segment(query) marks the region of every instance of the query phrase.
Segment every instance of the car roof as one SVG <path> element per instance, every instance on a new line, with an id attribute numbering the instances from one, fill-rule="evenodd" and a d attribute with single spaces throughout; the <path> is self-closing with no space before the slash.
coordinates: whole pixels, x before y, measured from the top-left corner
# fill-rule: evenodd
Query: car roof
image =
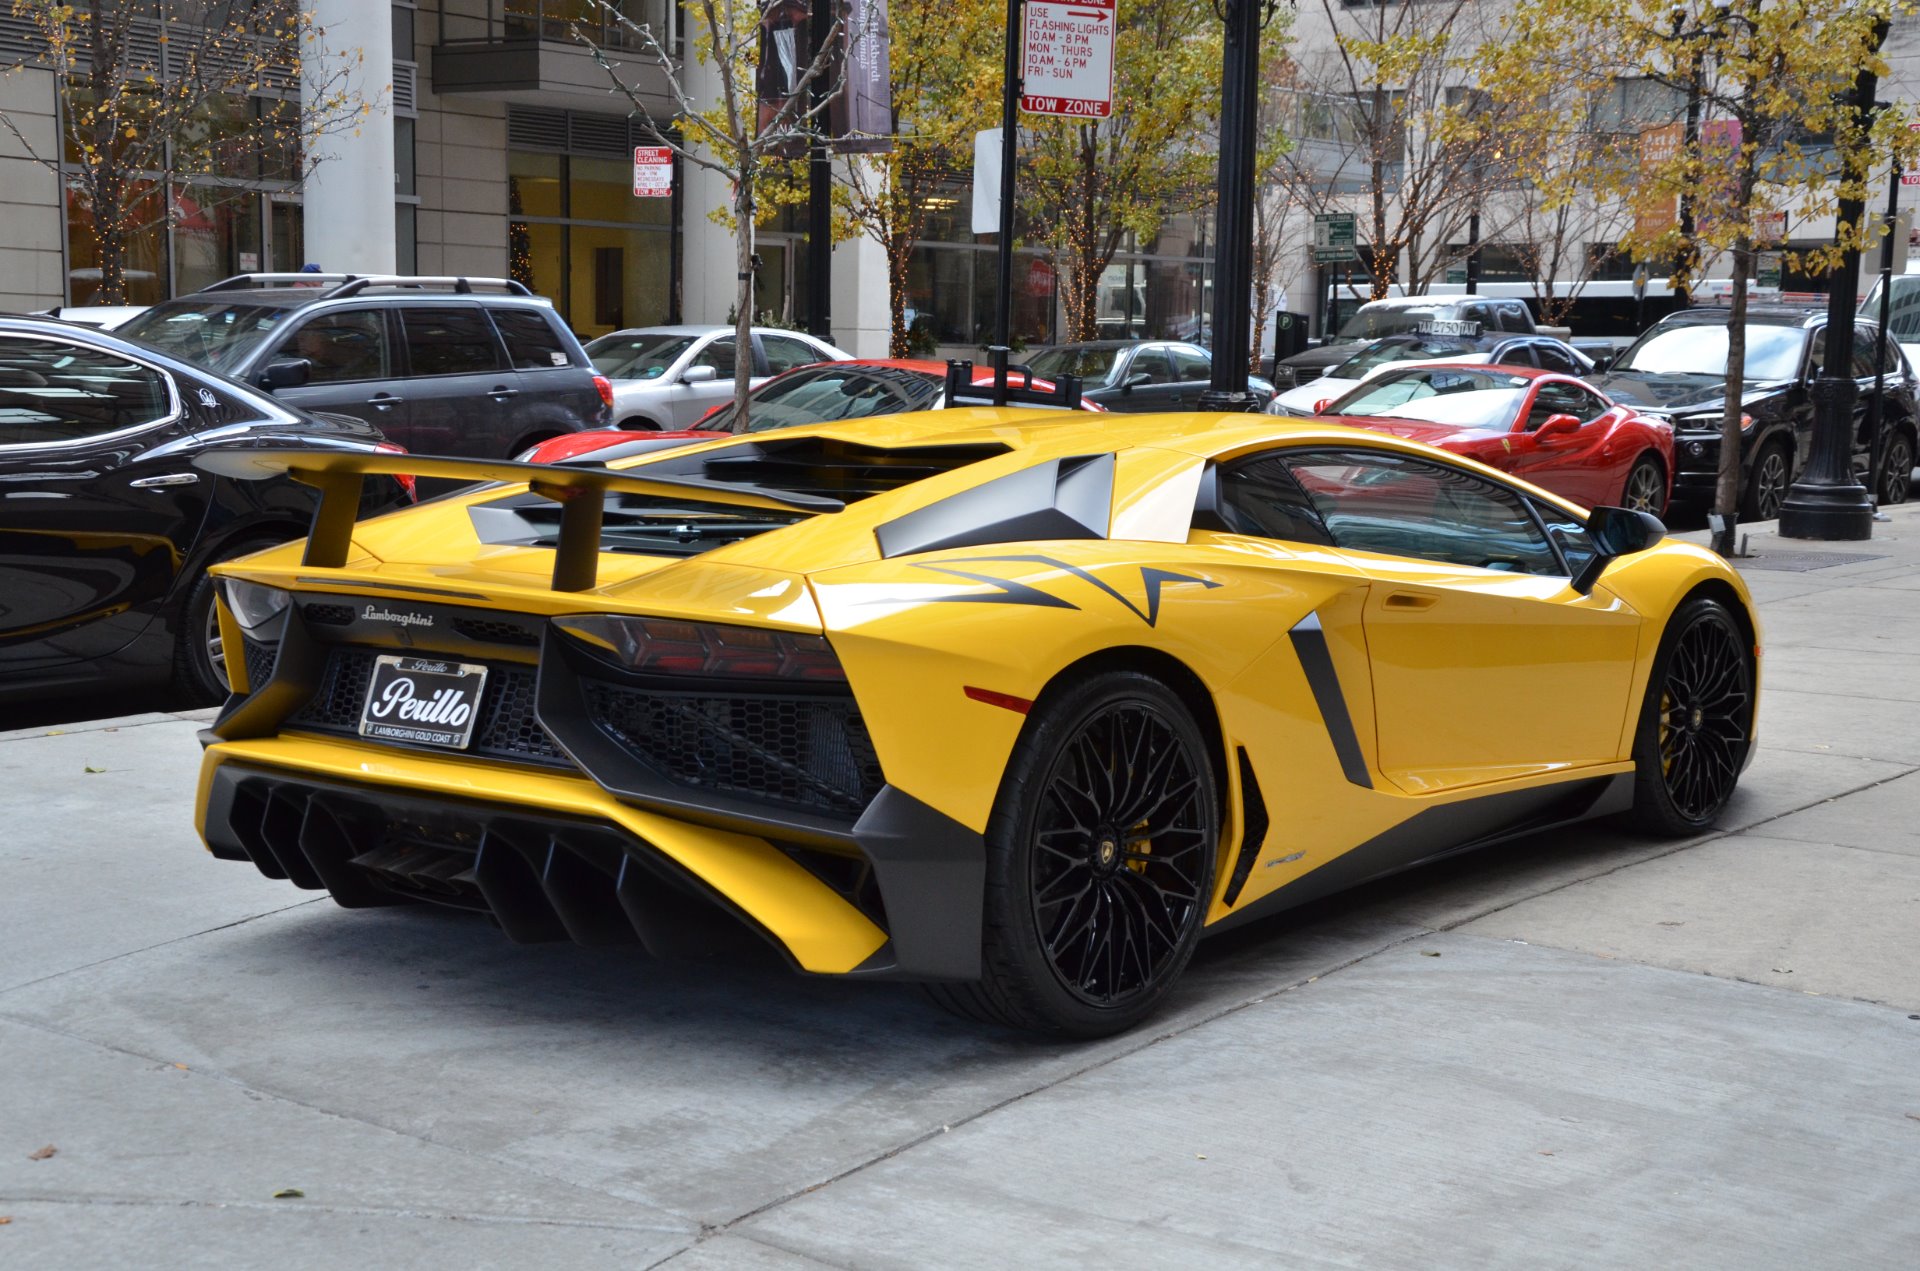
<path id="1" fill-rule="evenodd" d="M 1469 370 L 1479 372 L 1494 371 L 1530 379 L 1553 376 L 1579 378 L 1567 372 L 1531 366 L 1481 362 L 1420 361 L 1407 363 L 1403 366 L 1390 365 L 1373 378 L 1382 380 L 1403 372 L 1423 372 L 1450 369 Z"/>
<path id="2" fill-rule="evenodd" d="M 594 337 L 595 340 L 617 337 L 630 337 L 644 335 L 678 335 L 695 337 L 713 334 L 733 334 L 736 328 L 730 324 L 663 324 L 632 328 L 623 328 Z M 789 335 L 820 342 L 818 337 L 786 328 L 759 326 L 749 328 L 753 334 Z"/>
<path id="3" fill-rule="evenodd" d="M 1196 346 L 1192 341 L 1170 338 L 1144 338 L 1140 339 L 1111 339 L 1063 343 L 1049 346 L 1044 350 L 1034 351 L 1096 350 L 1119 349 L 1137 347 L 1152 344 L 1183 344 Z"/>
<path id="4" fill-rule="evenodd" d="M 1826 311 L 1824 307 L 1775 304 L 1763 305 L 1749 304 L 1745 320 L 1750 324 L 1796 326 L 1808 326 L 1825 321 Z M 1673 326 L 1707 324 L 1724 325 L 1728 320 L 1731 310 L 1726 306 L 1699 306 L 1669 314 L 1661 320 L 1661 324 Z"/>

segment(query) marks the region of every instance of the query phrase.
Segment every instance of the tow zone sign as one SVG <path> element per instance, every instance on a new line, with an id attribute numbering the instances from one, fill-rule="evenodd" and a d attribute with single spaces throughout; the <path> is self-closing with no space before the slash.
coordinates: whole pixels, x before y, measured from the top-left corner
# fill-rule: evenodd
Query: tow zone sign
<path id="1" fill-rule="evenodd" d="M 1024 7 L 1024 49 L 1021 109 L 1029 113 L 1071 117 L 1108 118 L 1112 110 L 1112 57 L 1116 0 L 1094 0 L 1090 3 L 1063 3 L 1058 0 L 1028 0 Z"/>

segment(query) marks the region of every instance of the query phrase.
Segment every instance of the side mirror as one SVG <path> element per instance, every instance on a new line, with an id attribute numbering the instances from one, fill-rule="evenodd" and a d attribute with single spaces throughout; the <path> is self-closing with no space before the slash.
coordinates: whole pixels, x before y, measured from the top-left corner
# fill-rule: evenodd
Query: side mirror
<path id="1" fill-rule="evenodd" d="M 1569 434 L 1577 431 L 1581 425 L 1581 421 L 1573 415 L 1561 413 L 1549 416 L 1535 431 L 1535 437 L 1544 438 L 1555 435 Z"/>
<path id="2" fill-rule="evenodd" d="M 711 382 L 717 379 L 718 373 L 715 367 L 703 364 L 689 367 L 681 373 L 680 382 L 690 384 Z"/>
<path id="3" fill-rule="evenodd" d="M 1319 399 L 1314 404 L 1312 413 L 1317 416 L 1324 414 L 1334 399 L 1329 398 L 1327 399 Z"/>
<path id="4" fill-rule="evenodd" d="M 270 392 L 307 385 L 311 378 L 312 362 L 306 359 L 284 359 L 269 363 L 258 375 L 258 385 Z"/>
<path id="5" fill-rule="evenodd" d="M 1121 386 L 1121 393 L 1130 395 L 1134 388 L 1151 382 L 1151 375 L 1144 372 L 1137 372 L 1127 376 Z"/>
<path id="6" fill-rule="evenodd" d="M 1619 507 L 1608 506 L 1593 509 L 1588 516 L 1586 529 L 1597 550 L 1596 555 L 1583 566 L 1571 581 L 1573 588 L 1582 594 L 1589 594 L 1605 569 L 1615 559 L 1646 550 L 1661 541 L 1667 535 L 1667 527 L 1659 518 L 1650 513 Z"/>
<path id="7" fill-rule="evenodd" d="M 1611 352 L 1599 352 L 1589 354 L 1592 364 L 1592 371 L 1596 373 L 1609 369 L 1618 354 Z"/>

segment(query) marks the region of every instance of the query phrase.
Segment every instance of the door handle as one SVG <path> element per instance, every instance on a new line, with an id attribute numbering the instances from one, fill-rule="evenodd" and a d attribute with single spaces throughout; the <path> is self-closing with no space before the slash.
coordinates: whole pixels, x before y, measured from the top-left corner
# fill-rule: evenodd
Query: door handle
<path id="1" fill-rule="evenodd" d="M 1395 592 L 1386 597 L 1385 607 L 1389 609 L 1408 611 L 1419 611 L 1428 609 L 1436 603 L 1436 597 L 1419 593 Z"/>
<path id="2" fill-rule="evenodd" d="M 155 489 L 198 484 L 199 478 L 195 472 L 181 472 L 136 479 L 129 482 L 130 489 Z"/>
<path id="3" fill-rule="evenodd" d="M 390 408 L 394 405 L 402 403 L 404 399 L 391 394 L 381 393 L 367 399 L 367 404 L 373 405 L 378 409 L 385 410 Z"/>
<path id="4" fill-rule="evenodd" d="M 489 391 L 489 395 L 497 400 L 513 397 L 519 395 L 519 390 L 505 386 L 497 386 Z"/>

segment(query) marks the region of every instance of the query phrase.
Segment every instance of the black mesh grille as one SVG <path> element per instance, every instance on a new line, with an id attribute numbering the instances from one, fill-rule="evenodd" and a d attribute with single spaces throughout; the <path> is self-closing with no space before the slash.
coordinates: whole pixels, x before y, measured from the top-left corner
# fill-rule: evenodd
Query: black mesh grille
<path id="1" fill-rule="evenodd" d="M 534 648 L 540 644 L 541 636 L 537 631 L 509 622 L 479 619 L 455 618 L 452 624 L 455 631 L 469 640 Z"/>
<path id="2" fill-rule="evenodd" d="M 270 679 L 277 661 L 277 646 L 266 644 L 243 638 L 243 658 L 249 692 L 256 692 Z"/>
<path id="3" fill-rule="evenodd" d="M 536 671 L 530 666 L 491 663 L 482 696 L 481 715 L 466 753 L 559 766 L 572 765 L 536 721 L 533 710 Z M 290 726 L 356 735 L 378 652 L 366 649 L 341 647 L 331 650 L 325 671 L 313 698 L 287 721 Z"/>
<path id="4" fill-rule="evenodd" d="M 586 679 L 583 684 L 589 716 L 604 732 L 643 762 L 679 784 L 827 813 L 858 814 L 884 784 L 874 747 L 855 703 L 845 698 L 737 694 L 670 693 Z"/>
<path id="5" fill-rule="evenodd" d="M 354 612 L 351 606 L 330 604 L 310 604 L 303 606 L 302 613 L 309 622 L 324 625 L 342 626 L 350 624 L 354 618 Z"/>

